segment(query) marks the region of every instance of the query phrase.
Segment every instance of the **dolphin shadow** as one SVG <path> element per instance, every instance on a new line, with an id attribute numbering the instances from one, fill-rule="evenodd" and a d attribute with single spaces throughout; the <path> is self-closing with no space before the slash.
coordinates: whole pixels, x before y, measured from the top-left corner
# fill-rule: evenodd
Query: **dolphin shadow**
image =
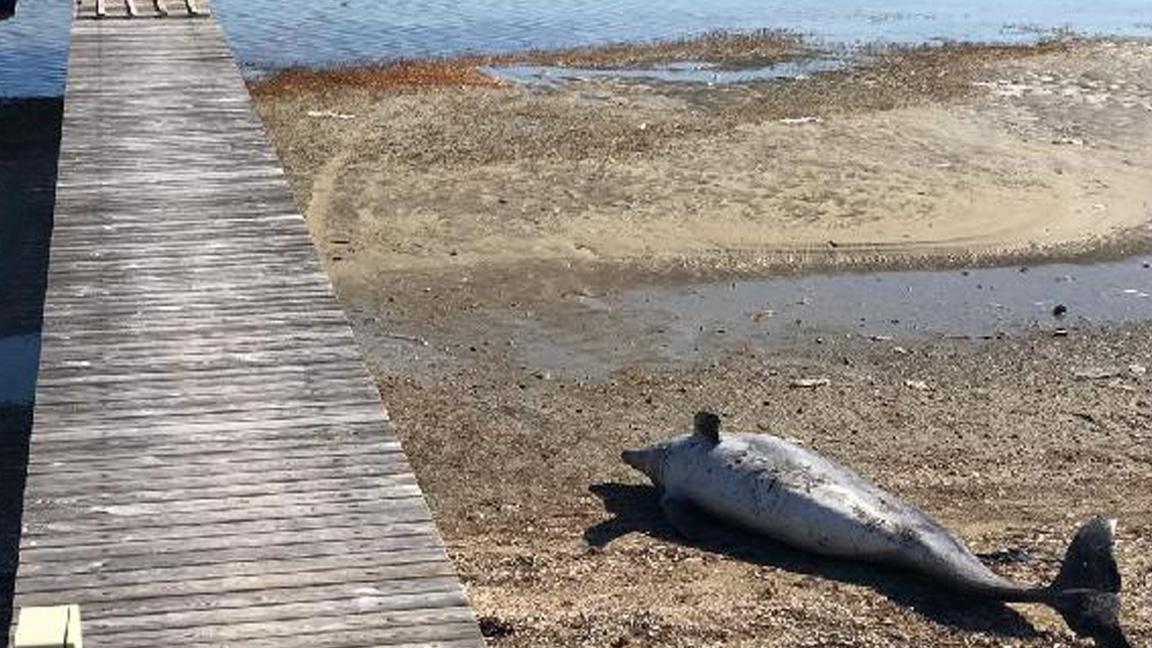
<path id="1" fill-rule="evenodd" d="M 1034 627 L 1020 614 L 1002 602 L 957 594 L 933 584 L 924 577 L 895 568 L 824 557 L 795 549 L 715 520 L 715 531 L 703 538 L 685 539 L 664 518 L 659 505 L 659 491 L 652 486 L 603 483 L 590 487 L 591 492 L 601 498 L 607 511 L 616 516 L 586 529 L 583 537 L 591 546 L 602 547 L 622 536 L 636 532 L 655 538 L 724 555 L 746 562 L 868 587 L 889 599 L 938 623 L 968 631 L 980 631 L 1007 637 L 1026 638 L 1039 636 Z"/>

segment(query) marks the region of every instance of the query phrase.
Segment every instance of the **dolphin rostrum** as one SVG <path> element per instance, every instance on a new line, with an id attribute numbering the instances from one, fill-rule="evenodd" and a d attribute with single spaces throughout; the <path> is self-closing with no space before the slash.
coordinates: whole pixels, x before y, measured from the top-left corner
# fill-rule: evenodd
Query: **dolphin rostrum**
<path id="1" fill-rule="evenodd" d="M 642 449 L 623 451 L 622 460 L 643 473 L 662 491 L 660 505 L 671 524 L 691 538 L 695 510 L 699 510 L 802 550 L 835 557 L 890 564 L 920 572 L 951 590 L 1002 601 L 1043 603 L 1055 609 L 1077 635 L 1092 637 L 1101 648 L 1131 648 L 1119 625 L 1120 577 L 1113 553 L 1115 521 L 1097 517 L 1082 526 L 1071 542 L 1056 580 L 1047 587 L 1024 587 L 996 574 L 978 559 L 964 543 L 935 519 L 845 467 L 810 450 L 768 434 L 720 434 L 720 419 L 712 413 L 697 413 L 694 432 Z"/>

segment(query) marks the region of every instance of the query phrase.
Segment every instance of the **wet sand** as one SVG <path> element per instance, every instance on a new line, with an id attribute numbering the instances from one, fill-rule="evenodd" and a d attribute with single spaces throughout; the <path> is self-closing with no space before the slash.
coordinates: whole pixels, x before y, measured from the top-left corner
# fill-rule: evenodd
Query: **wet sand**
<path id="1" fill-rule="evenodd" d="M 696 408 L 714 407 L 731 427 L 791 436 L 846 463 L 940 517 L 1006 574 L 1035 585 L 1049 581 L 1075 525 L 1098 511 L 1120 518 L 1119 561 L 1125 580 L 1124 621 L 1136 646 L 1152 641 L 1152 389 L 1152 325 L 1101 326 L 1075 317 L 976 343 L 933 336 L 874 338 L 839 329 L 798 335 L 784 346 L 765 348 L 740 329 L 701 331 L 684 354 L 661 354 L 651 343 L 677 327 L 678 311 L 640 321 L 619 300 L 628 291 L 814 270 L 947 265 L 1112 256 L 1147 249 L 1151 45 L 1133 42 L 1069 41 L 1028 48 L 962 46 L 877 53 L 870 66 L 798 80 L 712 87 L 597 79 L 544 89 L 464 82 L 452 62 L 420 63 L 418 84 L 380 69 L 254 87 L 256 99 L 438 521 L 492 646 L 1077 646 L 1054 613 L 1035 606 L 1007 606 L 960 599 L 904 574 L 816 559 L 744 538 L 706 547 L 684 542 L 660 521 L 653 491 L 618 461 L 619 450 L 683 431 Z M 548 343 L 549 336 L 583 339 L 583 348 Z M 827 378 L 824 388 L 795 388 L 802 378 Z"/>

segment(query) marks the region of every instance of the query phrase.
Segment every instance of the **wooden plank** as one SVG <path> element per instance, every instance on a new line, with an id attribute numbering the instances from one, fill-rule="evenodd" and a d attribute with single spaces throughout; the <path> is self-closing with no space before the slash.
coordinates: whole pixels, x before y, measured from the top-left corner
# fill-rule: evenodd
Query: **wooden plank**
<path id="1" fill-rule="evenodd" d="M 400 565 L 324 569 L 252 575 L 230 574 L 179 583 L 153 581 L 137 585 L 130 591 L 99 588 L 77 593 L 77 600 L 81 600 L 85 605 L 102 604 L 108 616 L 133 615 L 133 610 L 151 600 L 194 599 L 202 597 L 212 598 L 234 593 L 263 593 L 286 597 L 288 591 L 295 591 L 295 596 L 302 596 L 312 589 L 345 586 L 352 588 L 367 586 L 378 587 L 382 584 L 404 583 L 430 578 L 455 577 L 450 568 L 442 560 Z M 62 592 L 47 587 L 38 591 L 27 591 L 20 594 L 31 605 L 50 604 Z"/>
<path id="2" fill-rule="evenodd" d="M 210 12 L 205 8 L 201 6 L 194 0 L 184 0 L 185 5 L 189 15 L 197 17 L 206 17 L 210 15 Z"/>
<path id="3" fill-rule="evenodd" d="M 277 477 L 270 474 L 265 480 L 242 475 L 224 482 L 205 479 L 197 481 L 185 480 L 179 486 L 165 490 L 140 490 L 131 486 L 133 482 L 126 480 L 114 483 L 100 483 L 82 500 L 75 497 L 73 490 L 61 488 L 47 481 L 37 487 L 44 498 L 72 503 L 83 501 L 91 506 L 131 505 L 138 503 L 157 503 L 179 501 L 185 497 L 200 499 L 220 499 L 224 497 L 247 497 L 271 493 L 287 495 L 298 493 L 327 493 L 345 491 L 351 488 L 388 489 L 398 483 L 416 486 L 406 465 L 393 463 L 387 466 L 374 465 L 336 468 L 325 471 L 312 469 L 307 473 L 308 481 L 303 482 L 286 473 Z"/>
<path id="4" fill-rule="evenodd" d="M 275 603 L 233 608 L 217 608 L 206 610 L 183 610 L 119 617 L 107 616 L 95 621 L 87 621 L 85 630 L 109 636 L 137 632 L 149 632 L 158 624 L 193 631 L 226 623 L 232 626 L 257 623 L 266 624 L 280 620 L 294 620 L 341 615 L 363 615 L 367 612 L 399 621 L 405 613 L 421 614 L 429 611 L 459 608 L 463 605 L 462 595 L 457 587 L 454 591 L 390 592 L 387 596 L 366 594 L 359 596 L 347 596 L 318 601 Z"/>
<path id="5" fill-rule="evenodd" d="M 265 518 L 235 521 L 225 524 L 195 528 L 183 527 L 157 527 L 133 529 L 127 533 L 97 530 L 84 533 L 75 532 L 65 522 L 51 525 L 29 525 L 22 538 L 24 547 L 48 548 L 69 548 L 80 547 L 102 552 L 108 550 L 108 546 L 127 542 L 141 542 L 186 541 L 191 539 L 232 538 L 253 534 L 312 533 L 319 529 L 345 530 L 354 529 L 370 529 L 384 537 L 396 529 L 405 529 L 414 524 L 424 525 L 430 521 L 425 510 L 410 509 L 406 512 L 390 512 L 388 516 L 374 515 L 345 516 L 340 514 L 318 515 L 303 521 L 286 518 Z M 55 533 L 58 528 L 64 533 Z"/>
<path id="6" fill-rule="evenodd" d="M 27 475 L 15 603 L 30 606 L 70 600 L 84 605 L 86 640 L 95 648 L 167 645 L 258 647 L 484 646 L 476 624 L 420 491 L 323 269 L 217 25 L 211 20 L 110 20 L 154 14 L 142 4 L 83 0 L 76 16 L 109 18 L 74 21 L 34 428 L 27 463 L 0 463 L 3 475 Z M 189 0 L 181 13 L 153 0 L 155 15 L 204 17 L 208 11 Z"/>
<path id="7" fill-rule="evenodd" d="M 203 536 L 197 539 L 199 550 L 232 549 L 243 547 L 286 546 L 332 541 L 360 540 L 377 538 L 386 539 L 403 536 L 427 536 L 431 527 L 426 523 L 404 523 L 381 527 L 338 527 L 285 531 L 270 531 L 257 537 L 241 533 L 215 536 Z M 188 550 L 188 541 L 181 539 L 125 540 L 103 548 L 104 555 L 120 558 L 139 555 L 156 555 L 180 553 Z M 37 545 L 26 545 L 21 549 L 28 556 L 35 557 L 38 563 L 84 560 L 91 552 L 86 544 L 68 546 L 44 547 Z"/>
<path id="8" fill-rule="evenodd" d="M 163 633 L 152 630 L 118 632 L 109 628 L 100 636 L 108 640 L 109 645 L 123 646 L 142 645 L 163 645 L 159 640 L 170 636 L 181 645 L 203 643 L 229 645 L 254 639 L 266 639 L 279 636 L 286 642 L 293 641 L 303 645 L 310 645 L 309 637 L 350 629 L 376 629 L 380 631 L 381 645 L 387 645 L 390 639 L 410 628 L 416 628 L 421 635 L 460 637 L 454 632 L 442 634 L 436 631 L 437 626 L 452 628 L 471 621 L 471 617 L 457 602 L 431 601 L 428 607 L 374 614 L 369 610 L 354 614 L 348 608 L 333 606 L 332 616 L 319 615 L 312 606 L 304 610 L 293 610 L 272 622 L 260 621 L 231 623 L 227 615 L 221 615 L 217 624 L 183 628 L 177 627 Z"/>
<path id="9" fill-rule="evenodd" d="M 128 610 L 119 610 L 113 605 L 101 602 L 89 602 L 84 610 L 103 614 L 105 618 L 132 617 L 144 617 L 147 622 L 155 621 L 144 616 L 178 612 L 211 611 L 263 607 L 276 604 L 366 598 L 362 603 L 368 605 L 381 604 L 380 612 L 390 603 L 385 597 L 395 594 L 406 596 L 425 594 L 458 594 L 459 588 L 454 579 L 442 575 L 399 581 L 395 580 L 376 585 L 360 583 L 321 585 L 310 588 L 263 589 L 252 591 L 226 592 L 219 596 L 195 596 L 155 597 L 134 602 Z"/>
<path id="10" fill-rule="evenodd" d="M 80 573 L 92 573 L 108 579 L 120 574 L 138 575 L 141 569 L 149 569 L 162 576 L 165 570 L 196 568 L 219 568 L 230 571 L 243 565 L 258 563 L 266 565 L 269 560 L 298 561 L 327 558 L 348 559 L 370 556 L 386 565 L 390 555 L 410 556 L 410 552 L 419 552 L 422 557 L 428 554 L 423 551 L 437 548 L 436 540 L 425 533 L 417 533 L 412 535 L 383 538 L 352 539 L 346 538 L 333 542 L 316 541 L 284 544 L 271 547 L 266 545 L 242 546 L 208 549 L 187 544 L 185 551 L 161 553 L 140 553 L 121 555 L 111 552 L 104 553 L 97 562 L 89 562 L 90 556 L 82 556 L 76 559 L 59 561 L 39 560 L 27 570 L 27 576 L 69 578 Z"/>
<path id="11" fill-rule="evenodd" d="M 330 574 L 338 571 L 343 579 L 355 582 L 355 577 L 347 574 L 375 572 L 390 569 L 389 577 L 403 579 L 406 575 L 426 573 L 431 570 L 441 574 L 444 570 L 443 563 L 432 550 L 417 550 L 393 555 L 375 552 L 371 555 L 351 555 L 282 561 L 267 560 L 259 563 L 243 563 L 231 566 L 185 567 L 157 571 L 150 577 L 148 573 L 138 571 L 118 574 L 111 577 L 81 573 L 76 573 L 63 577 L 45 577 L 21 580 L 17 589 L 18 598 L 27 593 L 72 593 L 77 601 L 102 600 L 135 600 L 148 597 L 149 592 L 162 592 L 168 595 L 201 590 L 200 584 L 207 582 L 217 587 L 220 582 L 243 581 L 246 586 L 257 589 L 271 589 L 271 585 L 260 583 L 259 578 L 267 579 L 266 583 L 288 582 L 305 583 L 320 580 L 331 583 Z M 373 560 L 372 569 L 357 566 L 357 561 Z"/>

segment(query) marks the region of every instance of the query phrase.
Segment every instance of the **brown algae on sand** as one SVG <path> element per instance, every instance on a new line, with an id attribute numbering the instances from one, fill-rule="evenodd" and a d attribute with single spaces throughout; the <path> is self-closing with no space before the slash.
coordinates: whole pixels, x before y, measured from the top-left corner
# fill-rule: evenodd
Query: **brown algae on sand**
<path id="1" fill-rule="evenodd" d="M 326 69 L 292 68 L 280 70 L 248 84 L 254 96 L 273 96 L 299 93 L 303 94 L 357 89 L 380 90 L 441 86 L 458 87 L 498 87 L 504 84 L 498 79 L 482 71 L 481 67 L 525 64 L 573 67 L 620 69 L 682 61 L 707 61 L 733 66 L 757 66 L 813 56 L 816 51 L 796 35 L 782 30 L 757 30 L 750 32 L 713 31 L 696 37 L 641 42 L 629 42 L 556 50 L 541 50 L 423 60 L 401 60 L 375 65 L 331 67 Z"/>

